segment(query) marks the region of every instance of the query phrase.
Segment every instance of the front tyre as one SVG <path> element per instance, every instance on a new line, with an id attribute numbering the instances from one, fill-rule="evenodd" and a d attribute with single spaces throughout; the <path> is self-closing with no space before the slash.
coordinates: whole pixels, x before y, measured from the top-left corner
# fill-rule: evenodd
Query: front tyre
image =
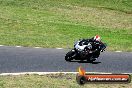
<path id="1" fill-rule="evenodd" d="M 70 51 L 66 54 L 65 59 L 66 61 L 70 61 L 73 60 L 75 53 L 75 51 L 71 50 L 73 51 Z"/>

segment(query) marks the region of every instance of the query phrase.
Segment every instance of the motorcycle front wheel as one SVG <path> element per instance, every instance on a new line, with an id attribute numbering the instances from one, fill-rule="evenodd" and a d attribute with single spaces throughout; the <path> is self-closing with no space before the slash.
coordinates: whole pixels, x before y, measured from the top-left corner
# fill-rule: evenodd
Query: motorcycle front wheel
<path id="1" fill-rule="evenodd" d="M 65 59 L 66 61 L 70 61 L 73 60 L 75 53 L 76 52 L 72 50 L 70 51 L 66 54 Z"/>

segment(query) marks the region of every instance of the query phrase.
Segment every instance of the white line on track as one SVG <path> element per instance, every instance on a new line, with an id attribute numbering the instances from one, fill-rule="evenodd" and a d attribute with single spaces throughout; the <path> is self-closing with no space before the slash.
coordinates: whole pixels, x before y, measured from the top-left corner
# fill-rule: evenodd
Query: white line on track
<path id="1" fill-rule="evenodd" d="M 34 74 L 42 75 L 51 74 L 77 74 L 79 72 L 23 72 L 19 73 L 1 73 L 0 76 L 14 75 L 21 75 Z M 94 74 L 92 73 L 97 74 L 112 74 L 112 73 L 98 72 L 85 72 L 89 74 Z M 132 73 L 120 73 L 123 74 L 132 74 Z"/>
<path id="2" fill-rule="evenodd" d="M 58 49 L 64 49 L 62 48 L 55 48 Z"/>
<path id="3" fill-rule="evenodd" d="M 77 72 L 22 72 L 20 73 L 2 73 L 0 74 L 1 76 L 12 75 L 20 75 L 33 74 L 43 75 L 50 74 L 60 74 L 58 73 L 69 74 L 67 73 L 77 74 Z"/>
<path id="4" fill-rule="evenodd" d="M 114 51 L 117 52 L 123 52 L 121 51 Z"/>
<path id="5" fill-rule="evenodd" d="M 42 48 L 40 47 L 33 47 L 36 48 Z"/>
<path id="6" fill-rule="evenodd" d="M 23 47 L 21 46 L 15 46 L 18 47 Z"/>
<path id="7" fill-rule="evenodd" d="M 20 47 L 18 48 L 23 47 L 25 46 L 23 46 L 14 46 L 16 47 Z M 41 47 L 32 47 L 35 48 L 43 48 Z M 57 49 L 65 49 L 63 48 L 54 48 Z M 123 52 L 121 51 L 113 51 L 116 52 Z M 6 45 L 0 45 L 0 47 L 4 46 Z M 131 51 L 131 53 L 132 53 L 132 52 Z"/>
<path id="8" fill-rule="evenodd" d="M 19 73 L 1 73 L 0 76 L 13 75 L 20 75 L 33 74 L 43 75 L 50 74 L 77 74 L 79 72 L 23 72 Z M 99 73 L 97 72 L 87 72 L 90 73 Z M 107 72 L 107 74 L 108 74 L 108 73 Z"/>

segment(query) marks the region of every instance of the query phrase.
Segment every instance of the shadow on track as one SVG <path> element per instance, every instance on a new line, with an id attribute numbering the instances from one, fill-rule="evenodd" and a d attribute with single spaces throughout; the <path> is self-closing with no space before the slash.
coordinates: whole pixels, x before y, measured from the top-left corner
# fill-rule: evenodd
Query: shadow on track
<path id="1" fill-rule="evenodd" d="M 82 61 L 69 61 L 71 62 L 75 62 L 82 63 L 86 63 L 97 64 L 102 63 L 100 62 L 94 62 Z"/>

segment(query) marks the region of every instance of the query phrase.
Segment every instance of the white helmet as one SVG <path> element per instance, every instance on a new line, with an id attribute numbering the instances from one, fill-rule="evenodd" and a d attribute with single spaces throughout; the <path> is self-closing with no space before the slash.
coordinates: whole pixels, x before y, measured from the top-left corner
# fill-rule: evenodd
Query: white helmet
<path id="1" fill-rule="evenodd" d="M 99 35 L 96 35 L 94 38 L 95 41 L 100 41 L 101 39 Z"/>

